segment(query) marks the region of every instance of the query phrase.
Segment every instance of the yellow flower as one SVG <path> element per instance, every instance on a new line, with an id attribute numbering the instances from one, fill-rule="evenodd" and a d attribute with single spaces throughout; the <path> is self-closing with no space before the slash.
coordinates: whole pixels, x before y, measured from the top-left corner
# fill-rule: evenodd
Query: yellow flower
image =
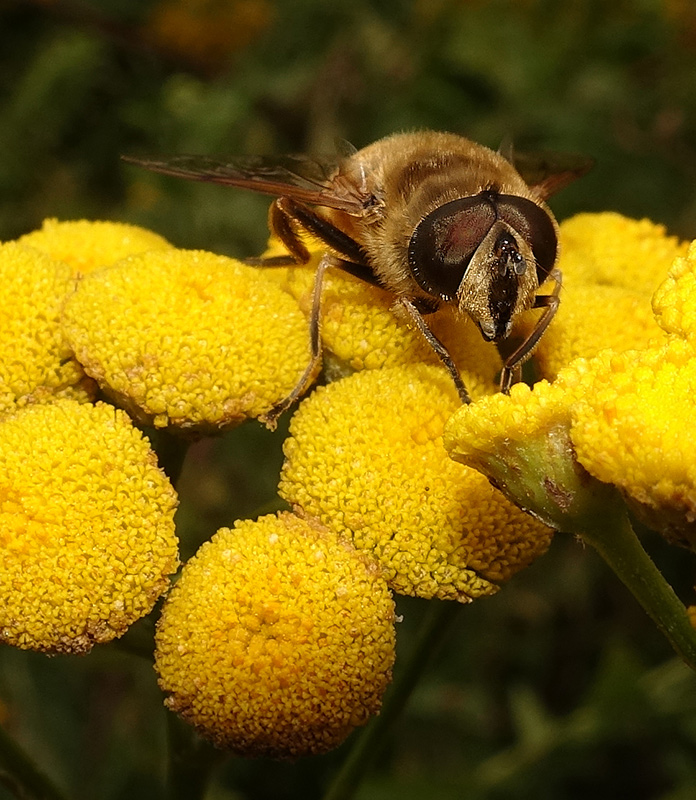
<path id="1" fill-rule="evenodd" d="M 29 245 L 44 252 L 52 258 L 67 262 L 72 268 L 74 274 L 87 274 L 100 267 L 108 265 L 128 256 L 152 250 L 172 247 L 163 237 L 148 230 L 130 224 L 101 221 L 90 221 L 84 220 L 59 222 L 55 219 L 46 219 L 43 223 L 42 228 L 25 235 L 18 240 L 20 244 Z"/>
<path id="2" fill-rule="evenodd" d="M 563 222 L 560 227 L 561 254 L 558 265 L 564 276 L 558 311 L 535 351 L 535 361 L 540 376 L 552 380 L 577 357 L 590 358 L 607 348 L 616 350 L 639 349 L 659 343 L 665 339 L 651 311 L 650 298 L 655 288 L 665 277 L 673 259 L 686 252 L 687 244 L 665 233 L 664 227 L 645 220 L 634 220 L 613 212 L 579 214 Z M 519 332 L 528 334 L 538 317 L 538 311 L 526 312 L 520 323 Z"/>
<path id="3" fill-rule="evenodd" d="M 412 365 L 360 372 L 316 391 L 301 405 L 291 421 L 290 437 L 285 444 L 286 459 L 279 488 L 280 495 L 339 534 L 350 535 L 357 548 L 377 558 L 391 587 L 400 593 L 467 601 L 471 598 L 495 592 L 501 583 L 546 550 L 551 533 L 503 498 L 481 474 L 450 461 L 442 445 L 442 432 L 446 421 L 459 404 L 451 379 L 441 368 L 428 365 Z M 464 378 L 477 392 L 481 389 L 470 375 Z"/>
<path id="4" fill-rule="evenodd" d="M 148 444 L 124 413 L 104 404 L 90 405 L 62 399 L 53 404 L 29 406 L 0 423 L 0 641 L 23 648 L 52 652 L 86 652 L 96 643 L 109 641 L 123 634 L 130 624 L 149 612 L 168 584 L 168 575 L 177 569 L 177 543 L 174 531 L 175 493 L 156 463 Z"/>
<path id="5" fill-rule="evenodd" d="M 208 252 L 171 249 L 136 255 L 85 277 L 65 307 L 65 331 L 79 361 L 105 392 L 140 421 L 160 427 L 171 426 L 189 430 L 221 430 L 251 417 L 261 417 L 292 390 L 309 361 L 309 339 L 306 322 L 295 302 L 259 270 Z"/>
<path id="6" fill-rule="evenodd" d="M 573 408 L 572 437 L 580 463 L 599 480 L 616 485 L 649 526 L 659 530 L 674 541 L 696 544 L 696 457 L 696 437 L 693 426 L 696 391 L 696 357 L 690 344 L 675 338 L 663 346 L 641 351 L 629 351 L 619 354 L 605 353 L 588 363 L 584 377 L 582 397 Z"/>
<path id="7" fill-rule="evenodd" d="M 145 35 L 163 49 L 204 69 L 215 72 L 225 68 L 234 52 L 245 47 L 262 33 L 272 21 L 274 8 L 268 0 L 161 0 L 153 9 L 145 30 Z"/>
<path id="8" fill-rule="evenodd" d="M 574 283 L 570 280 L 564 282 L 559 309 L 535 352 L 535 359 L 540 375 L 550 380 L 555 379 L 561 370 L 579 357 L 590 358 L 608 347 L 618 351 L 643 348 L 664 340 L 664 333 L 658 325 L 652 312 L 649 296 L 618 286 L 587 283 Z M 525 327 L 528 331 L 538 315 L 537 311 L 526 313 Z"/>
<path id="9" fill-rule="evenodd" d="M 394 611 L 392 598 L 375 565 L 334 534 L 290 513 L 238 522 L 233 530 L 223 528 L 185 565 L 181 577 L 166 601 L 157 629 L 155 658 L 161 686 L 169 695 L 166 704 L 218 745 L 249 755 L 296 756 L 327 751 L 337 746 L 356 727 L 378 712 L 383 692 L 390 679 L 394 655 Z"/>
<path id="10" fill-rule="evenodd" d="M 74 281 L 70 269 L 66 264 L 51 259 L 37 250 L 11 242 L 0 246 L 0 278 L 3 287 L 0 296 L 0 416 L 29 403 L 46 401 L 60 395 L 88 401 L 93 395 L 96 388 L 76 361 L 60 330 L 60 312 L 66 296 L 73 289 Z"/>
<path id="11" fill-rule="evenodd" d="M 665 281 L 659 286 L 653 298 L 653 308 L 658 322 L 667 333 L 675 334 L 684 338 L 693 346 L 696 342 L 696 242 L 692 242 L 686 256 L 676 258 Z"/>
<path id="12" fill-rule="evenodd" d="M 558 264 L 569 283 L 583 282 L 622 287 L 649 296 L 663 280 L 673 260 L 687 251 L 688 243 L 679 241 L 677 237 L 666 235 L 664 226 L 645 219 L 639 220 L 628 218 L 613 212 L 579 214 L 563 222 L 560 226 L 561 257 Z"/>
<path id="13" fill-rule="evenodd" d="M 570 437 L 571 409 L 581 390 L 578 383 L 582 374 L 581 369 L 569 376 L 564 372 L 554 385 L 542 380 L 532 388 L 522 383 L 513 386 L 509 396 L 497 394 L 461 408 L 447 422 L 444 439 L 445 447 L 453 459 L 478 470 L 496 483 L 511 500 L 555 529 L 583 531 L 611 494 L 590 478 L 577 462 Z"/>

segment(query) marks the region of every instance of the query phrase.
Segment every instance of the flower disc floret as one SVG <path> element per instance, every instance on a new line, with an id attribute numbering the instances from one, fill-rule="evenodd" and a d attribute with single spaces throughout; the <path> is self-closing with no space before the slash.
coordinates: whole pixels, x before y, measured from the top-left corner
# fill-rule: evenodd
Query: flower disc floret
<path id="1" fill-rule="evenodd" d="M 696 341 L 696 242 L 692 242 L 686 256 L 676 258 L 669 271 L 667 278 L 658 288 L 653 298 L 653 308 L 658 322 L 667 333 L 672 333 L 687 339 L 693 346 Z"/>
<path id="2" fill-rule="evenodd" d="M 579 282 L 573 283 L 569 280 L 564 283 L 561 302 L 558 311 L 535 351 L 535 362 L 541 375 L 550 380 L 555 379 L 560 371 L 578 357 L 591 358 L 608 347 L 618 351 L 644 348 L 665 340 L 664 333 L 658 325 L 653 314 L 648 296 L 623 287 Z M 525 327 L 529 331 L 537 318 L 538 311 L 528 312 Z"/>
<path id="3" fill-rule="evenodd" d="M 650 524 L 675 538 L 696 542 L 693 523 L 696 518 L 696 436 L 693 429 L 694 401 L 696 394 L 696 358 L 688 343 L 675 338 L 663 347 L 617 354 L 605 353 L 592 360 L 584 380 L 586 388 L 582 398 L 574 407 L 571 433 L 578 459 L 589 472 L 600 480 L 618 486 L 627 498 L 650 515 Z"/>
<path id="4" fill-rule="evenodd" d="M 156 665 L 162 689 L 169 694 L 165 703 L 218 745 L 248 755 L 290 757 L 324 752 L 337 746 L 353 729 L 378 712 L 394 659 L 394 610 L 392 598 L 375 564 L 358 553 L 349 543 L 314 523 L 287 513 L 238 522 L 232 530 L 223 527 L 187 564 L 165 604 L 156 635 Z"/>
<path id="5" fill-rule="evenodd" d="M 306 322 L 296 303 L 259 270 L 208 252 L 168 249 L 137 255 L 85 277 L 66 305 L 64 320 L 65 331 L 79 361 L 105 392 L 140 421 L 160 427 L 170 426 L 198 430 L 219 430 L 265 414 L 292 390 L 309 361 L 309 340 Z"/>
<path id="6" fill-rule="evenodd" d="M 102 403 L 93 406 L 63 399 L 53 404 L 28 406 L 0 423 L 0 640 L 17 647 L 52 652 L 85 652 L 96 643 L 109 641 L 123 634 L 131 623 L 148 613 L 168 585 L 168 576 L 177 568 L 178 560 L 173 518 L 177 500 L 170 483 L 158 467 L 149 445 L 124 412 Z"/>
<path id="7" fill-rule="evenodd" d="M 86 401 L 92 397 L 96 388 L 73 356 L 60 328 L 60 312 L 66 297 L 73 289 L 74 283 L 70 268 L 62 262 L 56 261 L 35 249 L 12 242 L 0 246 L 0 278 L 3 288 L 0 301 L 0 416 L 29 403 L 51 400 L 57 396 L 65 396 Z"/>
<path id="8" fill-rule="evenodd" d="M 172 246 L 161 236 L 143 228 L 128 224 L 105 221 L 90 221 L 86 220 L 62 221 L 47 218 L 40 229 L 31 232 L 18 239 L 19 243 L 32 246 L 53 258 L 66 262 L 71 266 L 74 274 L 87 274 L 100 267 L 112 264 L 128 256 L 155 249 L 171 248 Z"/>
<path id="9" fill-rule="evenodd" d="M 598 511 L 606 507 L 606 501 L 614 502 L 613 491 L 606 491 L 598 481 L 594 481 L 577 462 L 570 434 L 572 407 L 582 391 L 583 359 L 578 359 L 574 364 L 577 368 L 570 374 L 565 370 L 553 384 L 543 380 L 531 387 L 521 383 L 513 386 L 508 396 L 499 393 L 462 408 L 450 419 L 445 431 L 445 446 L 453 459 L 479 470 L 499 486 L 506 496 L 554 529 L 579 532 L 592 525 Z"/>
<path id="10" fill-rule="evenodd" d="M 549 542 L 549 531 L 509 502 L 477 471 L 450 461 L 441 442 L 445 422 L 459 404 L 450 376 L 438 367 L 423 364 L 361 372 L 317 390 L 301 406 L 292 419 L 279 491 L 282 497 L 339 533 L 351 536 L 357 548 L 373 555 L 379 562 L 391 587 L 399 593 L 464 601 L 495 592 L 499 584 L 544 552 Z M 467 374 L 464 381 L 476 385 Z"/>

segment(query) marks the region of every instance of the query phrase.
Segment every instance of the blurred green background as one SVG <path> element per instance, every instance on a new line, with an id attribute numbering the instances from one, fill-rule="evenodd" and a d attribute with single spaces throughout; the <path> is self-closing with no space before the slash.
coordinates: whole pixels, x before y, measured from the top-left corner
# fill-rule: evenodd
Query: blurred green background
<path id="1" fill-rule="evenodd" d="M 493 147 L 509 136 L 519 148 L 578 152 L 596 158 L 596 169 L 551 202 L 560 219 L 580 210 L 611 210 L 659 221 L 684 238 L 696 238 L 696 4 L 691 0 L 360 0 L 97 0 L 81 2 L 0 0 L 0 241 L 37 228 L 45 217 L 122 220 L 149 226 L 176 244 L 244 256 L 260 252 L 266 237 L 266 200 L 240 191 L 164 178 L 122 164 L 119 154 L 324 152 L 332 150 L 337 136 L 359 147 L 398 129 L 431 128 L 460 132 Z M 495 596 L 461 608 L 456 624 L 358 795 L 362 800 L 477 800 L 485 798 L 692 800 L 696 795 L 696 680 L 677 660 L 635 602 L 595 556 L 567 537 L 558 536 L 550 552 Z M 165 714 L 150 664 L 109 645 L 84 658 L 43 656 L 0 648 L 0 722 L 71 798 L 160 798 L 165 756 Z M 220 526 L 252 514 L 274 499 L 283 435 L 250 425 L 192 448 L 179 487 L 183 499 L 179 519 L 185 557 Z M 311 800 L 320 794 L 347 750 L 293 764 L 225 758 L 217 768 L 209 800 Z M 694 569 L 685 552 L 668 548 L 648 533 L 645 543 L 683 598 L 691 601 Z M 406 655 L 428 603 L 399 598 L 399 654 Z M 18 796 L 0 769 L 0 798 Z"/>

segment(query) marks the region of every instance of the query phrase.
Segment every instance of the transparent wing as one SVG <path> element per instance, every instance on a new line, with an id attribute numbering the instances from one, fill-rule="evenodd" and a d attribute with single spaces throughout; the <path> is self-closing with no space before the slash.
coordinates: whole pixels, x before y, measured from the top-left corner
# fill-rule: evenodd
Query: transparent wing
<path id="1" fill-rule="evenodd" d="M 193 155 L 178 155 L 167 158 L 145 158 L 122 156 L 123 161 L 149 170 L 171 176 L 238 187 L 276 196 L 286 196 L 305 203 L 330 207 L 355 215 L 362 214 L 370 199 L 366 192 L 341 173 L 341 159 L 317 159 L 306 156 L 253 156 L 234 158 L 222 158 Z"/>
<path id="2" fill-rule="evenodd" d="M 575 180 L 589 172 L 594 165 L 594 159 L 580 155 L 550 152 L 524 153 L 514 152 L 506 156 L 531 188 L 535 190 L 540 199 L 546 199 Z"/>

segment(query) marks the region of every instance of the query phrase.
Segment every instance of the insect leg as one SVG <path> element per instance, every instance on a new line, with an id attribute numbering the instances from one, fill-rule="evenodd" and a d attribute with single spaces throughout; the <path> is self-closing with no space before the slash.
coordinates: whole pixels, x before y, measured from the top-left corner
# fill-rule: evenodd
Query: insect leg
<path id="1" fill-rule="evenodd" d="M 522 343 L 505 361 L 501 375 L 500 390 L 507 394 L 516 378 L 519 379 L 519 372 L 523 364 L 531 357 L 541 338 L 547 329 L 559 307 L 559 296 L 562 285 L 562 272 L 555 268 L 548 276 L 556 282 L 551 295 L 538 295 L 535 299 L 534 308 L 543 308 L 544 310 L 530 334 Z"/>
<path id="2" fill-rule="evenodd" d="M 302 375 L 290 393 L 267 413 L 259 419 L 272 430 L 276 428 L 278 418 L 286 410 L 305 392 L 311 382 L 312 378 L 321 358 L 320 320 L 321 298 L 324 277 L 326 269 L 333 262 L 330 254 L 325 254 L 320 261 L 315 276 L 312 297 L 312 303 L 310 315 L 310 345 L 311 355 L 310 360 Z"/>
<path id="3" fill-rule="evenodd" d="M 280 197 L 273 204 L 269 212 L 269 223 L 271 230 L 289 250 L 288 256 L 281 256 L 246 260 L 250 264 L 258 266 L 278 266 L 298 264 L 306 264 L 311 258 L 310 252 L 301 239 L 301 230 L 309 232 L 326 245 L 329 251 L 322 256 L 315 275 L 310 316 L 310 340 L 311 358 L 304 372 L 290 394 L 260 419 L 272 429 L 276 427 L 278 417 L 296 401 L 307 389 L 321 358 L 320 319 L 322 289 L 325 272 L 328 266 L 334 266 L 371 284 L 378 285 L 374 274 L 365 261 L 365 256 L 357 242 L 311 208 L 288 197 Z"/>
<path id="4" fill-rule="evenodd" d="M 421 313 L 413 302 L 405 297 L 398 297 L 397 302 L 408 314 L 411 320 L 430 346 L 450 373 L 460 398 L 463 404 L 469 404 L 471 399 L 457 368 L 451 356 L 445 347 L 430 329 Z"/>

